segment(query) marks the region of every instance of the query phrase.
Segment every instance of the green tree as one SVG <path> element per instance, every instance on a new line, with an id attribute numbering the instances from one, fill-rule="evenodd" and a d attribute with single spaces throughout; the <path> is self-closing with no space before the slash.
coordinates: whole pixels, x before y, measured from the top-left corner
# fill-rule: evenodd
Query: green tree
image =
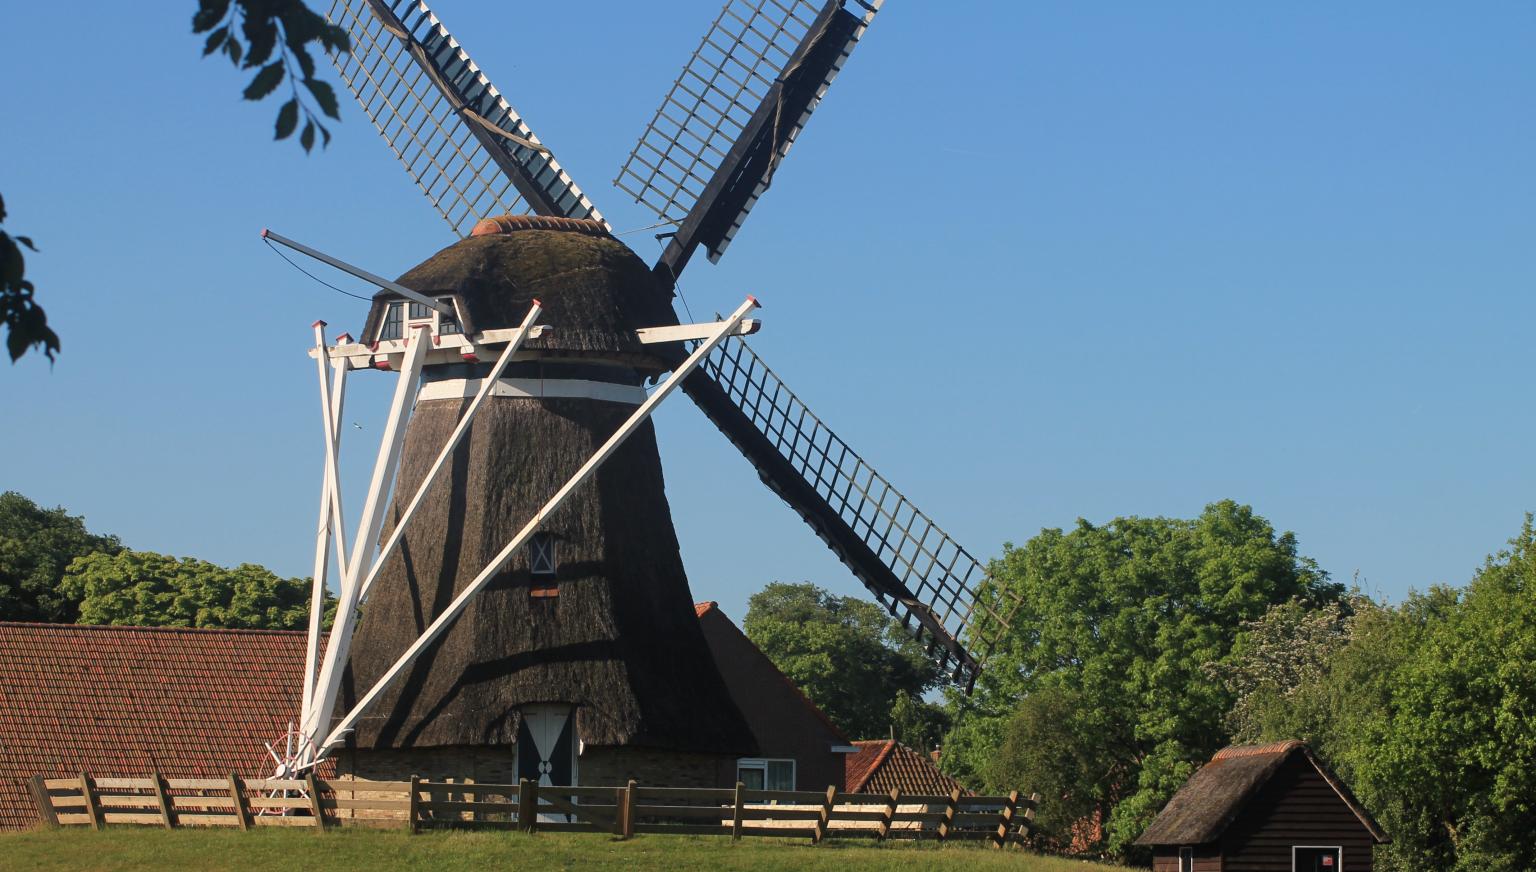
<path id="1" fill-rule="evenodd" d="M 345 54 L 350 51 L 350 38 L 342 27 L 330 23 L 299 0 L 199 0 L 192 21 L 193 34 L 207 34 L 202 55 L 223 54 L 238 68 L 255 71 L 242 93 L 243 99 L 259 101 L 271 94 L 287 79 L 290 98 L 280 105 L 275 126 L 275 139 L 291 137 L 302 114 L 304 125 L 298 141 L 306 153 L 313 147 L 317 132 L 326 145 L 331 137 L 316 112 L 339 120 L 339 107 L 331 84 L 316 77 L 310 45 L 328 53 Z M 7 328 L 7 350 L 13 363 L 31 348 L 41 348 L 51 361 L 60 349 L 60 339 L 48 324 L 45 311 L 36 303 L 34 284 L 25 277 L 25 261 L 21 247 L 36 251 L 31 238 L 0 231 L 0 322 Z M 4 202 L 0 198 L 0 225 L 5 221 Z"/>
<path id="2" fill-rule="evenodd" d="M 307 625 L 311 583 L 305 578 L 281 578 L 263 567 L 247 563 L 231 569 L 200 560 L 139 551 L 125 551 L 115 554 L 97 553 L 74 561 L 60 585 L 65 593 L 78 601 L 81 623 L 124 625 L 276 629 L 304 629 Z M 335 604 L 328 595 L 327 622 Z"/>
<path id="3" fill-rule="evenodd" d="M 1509 549 L 1489 559 L 1464 590 L 1440 586 L 1412 595 L 1400 606 L 1363 609 L 1352 622 L 1347 642 L 1328 658 L 1323 671 L 1304 680 L 1296 692 L 1269 706 L 1260 724 L 1264 740 L 1295 736 L 1313 743 L 1379 819 L 1394 841 L 1380 849 L 1378 867 L 1406 872 L 1425 868 L 1511 872 L 1536 868 L 1536 848 L 1530 840 L 1530 821 L 1536 818 L 1536 533 L 1529 518 Z"/>
<path id="4" fill-rule="evenodd" d="M 60 590 L 60 582 L 71 562 L 77 558 L 99 552 L 114 554 L 123 549 L 116 536 L 91 534 L 86 528 L 82 517 L 69 515 L 62 507 L 43 509 L 22 494 L 8 491 L 0 495 L 0 620 L 73 623 L 78 618 L 78 602 Z"/>
<path id="5" fill-rule="evenodd" d="M 992 584 L 1020 596 L 1022 604 L 971 697 L 951 696 L 958 718 L 946 744 L 946 766 L 963 779 L 1003 788 L 994 778 L 1006 772 L 1013 787 L 1061 782 L 1064 773 L 1031 767 L 1051 749 L 1106 769 L 1078 783 L 1053 783 L 1053 790 L 1108 810 L 1106 851 L 1123 856 L 1151 818 L 1194 769 L 1227 741 L 1224 719 L 1233 696 L 1207 666 L 1230 657 L 1241 623 L 1261 617 L 1271 605 L 1297 598 L 1311 605 L 1335 601 L 1344 593 L 1311 560 L 1299 555 L 1293 534 L 1279 534 L 1250 508 L 1227 500 L 1209 505 L 1197 520 L 1123 517 L 1101 527 L 1081 520 L 1073 531 L 1046 529 L 1020 549 L 1009 544 L 991 567 Z M 998 759 L 1021 726 L 1014 718 L 1024 700 L 1049 688 L 1059 695 L 1048 702 L 1057 709 L 1071 701 L 1077 708 L 1071 731 L 1025 731 L 1025 739 L 1060 743 L 1034 756 Z M 983 595 L 998 598 L 999 588 Z"/>
<path id="6" fill-rule="evenodd" d="M 940 681 L 938 670 L 918 645 L 877 604 L 851 597 L 838 597 L 810 583 L 793 584 L 774 582 L 750 598 L 744 625 L 745 634 L 842 730 L 852 738 L 883 737 L 891 728 L 890 717 L 898 692 L 917 697 Z"/>
<path id="7" fill-rule="evenodd" d="M 889 716 L 892 738 L 914 749 L 926 752 L 941 744 L 944 736 L 952 724 L 947 711 L 944 707 L 927 701 L 905 690 L 897 691 Z"/>

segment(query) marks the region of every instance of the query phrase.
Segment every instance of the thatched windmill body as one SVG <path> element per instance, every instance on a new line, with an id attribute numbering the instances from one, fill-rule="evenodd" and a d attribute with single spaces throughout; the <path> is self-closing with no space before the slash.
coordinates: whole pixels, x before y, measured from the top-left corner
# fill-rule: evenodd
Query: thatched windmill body
<path id="1" fill-rule="evenodd" d="M 811 413 L 745 344 L 752 299 L 719 323 L 679 324 L 669 302 L 677 277 L 699 246 L 718 260 L 875 13 L 878 1 L 728 0 L 615 181 L 674 229 L 662 257 L 650 267 L 614 237 L 598 211 L 422 2 L 350 0 L 330 13 L 352 33 L 353 54 L 339 62 L 343 77 L 402 162 L 461 239 L 393 282 L 347 267 L 380 286 L 360 341 L 327 346 L 317 324 L 315 348 L 327 438 L 327 469 L 316 548 L 316 604 L 335 545 L 341 604 L 322 657 L 315 609 L 299 753 L 282 768 L 295 769 L 345 749 L 359 775 L 445 772 L 609 784 L 627 777 L 705 783 L 735 778 L 729 760 L 752 751 L 752 739 L 710 659 L 694 617 L 648 414 L 680 386 L 785 501 L 961 684 L 969 687 L 1007 618 L 976 561 Z M 401 373 L 350 554 L 342 540 L 335 460 L 345 374 L 365 367 Z"/>

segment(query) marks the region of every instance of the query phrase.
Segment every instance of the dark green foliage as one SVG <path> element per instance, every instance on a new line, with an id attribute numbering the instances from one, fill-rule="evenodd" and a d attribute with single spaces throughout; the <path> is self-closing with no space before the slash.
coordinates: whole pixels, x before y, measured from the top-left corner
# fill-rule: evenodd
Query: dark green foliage
<path id="1" fill-rule="evenodd" d="M 1530 838 L 1530 822 L 1536 818 L 1536 533 L 1529 518 L 1509 549 L 1490 559 L 1464 590 L 1439 587 L 1412 595 L 1400 606 L 1363 605 L 1349 623 L 1344 644 L 1329 644 L 1323 667 L 1306 676 L 1291 693 L 1272 697 L 1248 712 L 1262 740 L 1294 736 L 1312 743 L 1371 809 L 1394 841 L 1378 850 L 1378 870 L 1442 869 L 1511 872 L 1536 868 L 1536 848 Z"/>
<path id="2" fill-rule="evenodd" d="M 13 363 L 29 349 L 39 346 L 51 361 L 60 349 L 59 338 L 48 325 L 45 311 L 35 303 L 33 283 L 25 278 L 25 260 L 21 248 L 37 251 L 32 241 L 28 236 L 12 236 L 0 228 L 0 320 L 7 328 L 7 351 Z M 4 201 L 0 197 L 0 224 L 4 223 L 6 216 Z"/>
<path id="3" fill-rule="evenodd" d="M 751 597 L 743 628 L 751 640 L 851 739 L 880 738 L 890 733 L 893 708 L 900 693 L 915 698 L 936 685 L 941 677 L 923 652 L 877 604 L 851 597 L 838 597 L 810 583 L 774 583 Z"/>
<path id="4" fill-rule="evenodd" d="M 244 564 L 231 569 L 191 558 L 179 558 L 148 552 L 124 551 L 115 554 L 97 553 L 78 559 L 69 569 L 60 586 L 65 594 L 79 603 L 79 622 L 93 624 L 298 630 L 307 628 L 311 584 L 306 578 L 280 578 L 260 565 Z M 328 594 L 327 624 L 334 609 L 334 601 Z"/>
<path id="5" fill-rule="evenodd" d="M 905 690 L 897 692 L 889 717 L 893 738 L 911 748 L 926 752 L 939 745 L 952 724 L 948 712 L 944 707 L 924 700 Z"/>
<path id="6" fill-rule="evenodd" d="M 63 508 L 44 509 L 18 492 L 0 493 L 0 620 L 71 623 L 78 618 L 78 601 L 61 591 L 60 582 L 71 563 L 77 558 L 99 552 L 115 554 L 123 549 L 116 536 L 91 534 L 86 528 L 82 517 L 69 515 Z"/>
<path id="7" fill-rule="evenodd" d="M 1020 549 L 1010 545 L 990 569 L 994 584 L 1005 585 L 1023 598 L 1010 632 L 989 663 L 972 698 L 953 697 L 958 721 L 946 745 L 945 766 L 965 782 L 995 787 L 1025 785 L 1075 809 L 1107 809 L 1105 842 L 1095 847 L 1126 857 L 1132 841 L 1193 770 L 1227 741 L 1224 719 L 1234 698 L 1209 667 L 1229 658 L 1241 624 L 1261 617 L 1271 605 L 1297 598 L 1311 605 L 1338 600 L 1343 590 L 1299 553 L 1293 535 L 1281 534 L 1249 508 L 1226 500 L 1208 506 L 1198 519 L 1121 518 L 1101 527 L 1080 520 L 1075 530 L 1046 529 Z"/>
<path id="8" fill-rule="evenodd" d="M 318 115 L 339 119 L 339 108 L 333 88 L 317 78 L 309 44 L 315 43 L 321 51 L 344 54 L 350 51 L 350 39 L 344 28 L 330 23 L 299 0 L 201 0 L 192 22 L 193 34 L 208 33 L 203 49 L 204 57 L 220 51 L 238 68 L 257 70 L 241 95 L 256 102 L 272 94 L 283 81 L 288 81 L 290 96 L 280 107 L 275 127 L 275 139 L 291 137 L 302 115 L 305 124 L 299 142 L 307 153 L 313 146 L 317 131 L 326 145 L 331 137 Z M 297 86 L 302 83 L 310 102 L 304 100 Z"/>

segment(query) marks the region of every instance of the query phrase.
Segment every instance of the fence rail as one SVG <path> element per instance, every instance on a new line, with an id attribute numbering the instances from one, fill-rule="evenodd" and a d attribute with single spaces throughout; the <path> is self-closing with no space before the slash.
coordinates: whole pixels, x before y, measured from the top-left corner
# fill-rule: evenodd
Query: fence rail
<path id="1" fill-rule="evenodd" d="M 748 836 L 887 839 L 990 840 L 996 848 L 1025 841 L 1032 834 L 1039 795 L 969 796 L 957 791 L 947 795 L 849 794 L 830 787 L 824 791 L 793 791 L 664 787 L 631 783 L 616 787 L 542 785 L 526 780 L 514 785 L 412 779 L 394 782 L 336 779 L 167 778 L 157 773 L 144 777 L 93 777 L 86 773 L 67 778 L 32 777 L 28 786 L 45 827 L 122 825 L 257 827 L 403 826 L 411 830 L 450 828 L 599 832 L 627 838 L 638 833 L 715 834 L 739 839 Z"/>

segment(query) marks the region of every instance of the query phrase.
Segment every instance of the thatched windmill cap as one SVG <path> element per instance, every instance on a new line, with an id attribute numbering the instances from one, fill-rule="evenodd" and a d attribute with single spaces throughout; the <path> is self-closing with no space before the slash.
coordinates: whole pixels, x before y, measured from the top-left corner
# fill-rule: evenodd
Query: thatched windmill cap
<path id="1" fill-rule="evenodd" d="M 668 290 L 656 280 L 645 263 L 597 222 L 536 216 L 504 216 L 483 220 L 470 237 L 450 245 L 399 277 L 399 284 L 428 295 L 455 299 L 466 334 L 518 326 L 535 297 L 544 305 L 541 321 L 555 327 L 552 333 L 526 344 L 527 348 L 591 357 L 615 357 L 641 366 L 655 364 L 633 334 L 639 328 L 675 323 Z M 400 299 L 387 291 L 376 294 L 363 336 L 374 337 L 386 303 Z"/>

